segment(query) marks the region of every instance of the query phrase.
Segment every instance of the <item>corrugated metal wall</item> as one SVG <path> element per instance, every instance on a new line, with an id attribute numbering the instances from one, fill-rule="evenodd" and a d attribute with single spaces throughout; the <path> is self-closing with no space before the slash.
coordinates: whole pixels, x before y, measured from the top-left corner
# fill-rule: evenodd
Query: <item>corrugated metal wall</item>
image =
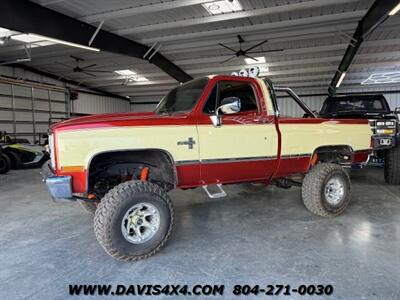
<path id="1" fill-rule="evenodd" d="M 75 113 L 96 114 L 101 113 L 124 112 L 130 111 L 130 103 L 129 99 L 125 100 L 116 98 L 112 98 L 100 95 L 79 92 L 77 100 L 71 101 L 71 111 Z"/>
<path id="2" fill-rule="evenodd" d="M 68 91 L 65 85 L 61 82 L 17 68 L 0 66 L 0 73 L 3 77 L 0 80 L 0 131 L 5 131 L 15 137 L 28 139 L 31 143 L 39 140 L 39 135 L 48 133 L 49 118 L 66 118 L 69 114 L 68 110 L 75 113 L 89 114 L 130 111 L 130 103 L 128 99 L 126 101 L 122 99 L 103 96 L 82 91 L 78 92 L 78 99 L 68 106 Z"/>
<path id="3" fill-rule="evenodd" d="M 5 131 L 12 136 L 27 139 L 31 142 L 35 142 L 39 140 L 40 135 L 47 133 L 50 118 L 65 118 L 67 114 L 66 98 L 65 89 L 41 85 L 26 84 L 12 81 L 8 82 L 0 79 L 0 130 Z"/>
<path id="4" fill-rule="evenodd" d="M 132 111 L 143 112 L 154 111 L 157 105 L 162 98 L 162 96 L 152 96 L 148 97 L 133 97 L 131 98 L 130 109 Z"/>

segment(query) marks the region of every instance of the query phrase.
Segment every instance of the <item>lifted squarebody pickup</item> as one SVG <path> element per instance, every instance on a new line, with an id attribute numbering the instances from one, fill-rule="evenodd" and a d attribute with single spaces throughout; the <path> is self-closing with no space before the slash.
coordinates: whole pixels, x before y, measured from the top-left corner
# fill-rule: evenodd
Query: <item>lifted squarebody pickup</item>
<path id="1" fill-rule="evenodd" d="M 225 197 L 224 184 L 242 183 L 265 184 L 273 183 L 281 187 L 302 186 L 302 198 L 307 209 L 320 216 L 335 216 L 343 212 L 350 200 L 350 179 L 342 167 L 357 163 L 366 163 L 371 152 L 371 131 L 367 120 L 342 119 L 336 120 L 318 118 L 290 89 L 274 87 L 268 79 L 227 76 L 210 76 L 193 80 L 171 90 L 158 106 L 155 112 L 110 114 L 84 117 L 63 121 L 52 126 L 49 138 L 51 162 L 48 166 L 46 183 L 54 200 L 59 201 L 77 200 L 94 213 L 94 228 L 97 239 L 107 253 L 120 260 L 132 261 L 151 256 L 164 245 L 171 232 L 174 216 L 173 206 L 166 192 L 175 188 L 184 189 L 202 187 L 211 198 Z M 293 118 L 280 115 L 275 91 L 286 92 L 293 96 L 294 103 L 303 113 L 303 117 Z M 209 188 L 213 185 L 214 192 Z"/>

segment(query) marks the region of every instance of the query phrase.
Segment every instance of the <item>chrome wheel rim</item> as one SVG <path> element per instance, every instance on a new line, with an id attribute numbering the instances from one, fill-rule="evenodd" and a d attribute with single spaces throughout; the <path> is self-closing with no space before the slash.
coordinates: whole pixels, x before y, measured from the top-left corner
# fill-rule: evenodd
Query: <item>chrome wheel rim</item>
<path id="1" fill-rule="evenodd" d="M 121 224 L 121 230 L 125 239 L 129 242 L 135 244 L 141 244 L 146 242 L 153 238 L 157 232 L 160 226 L 160 214 L 158 209 L 152 204 L 143 202 L 135 205 L 128 209 L 123 218 Z"/>
<path id="2" fill-rule="evenodd" d="M 326 201 L 331 205 L 334 206 L 338 205 L 342 200 L 344 196 L 345 192 L 345 189 L 344 184 L 342 179 L 337 176 L 335 176 L 328 180 L 328 181 L 325 187 L 325 191 L 324 192 Z"/>

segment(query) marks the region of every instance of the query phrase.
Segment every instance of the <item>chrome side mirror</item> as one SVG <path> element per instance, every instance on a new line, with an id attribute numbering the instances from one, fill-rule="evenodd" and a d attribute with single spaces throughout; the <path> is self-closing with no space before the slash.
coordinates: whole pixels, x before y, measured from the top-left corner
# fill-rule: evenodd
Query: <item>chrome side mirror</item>
<path id="1" fill-rule="evenodd" d="M 224 98 L 221 102 L 221 106 L 218 107 L 216 111 L 215 115 L 210 116 L 210 118 L 214 126 L 214 127 L 218 127 L 222 125 L 222 121 L 220 113 L 220 111 L 224 114 L 233 114 L 241 111 L 241 102 L 239 98 L 237 97 L 226 97 L 228 98 Z"/>
<path id="2" fill-rule="evenodd" d="M 212 122 L 214 127 L 218 127 L 222 125 L 222 120 L 220 116 L 216 115 L 211 115 L 210 118 Z"/>
<path id="3" fill-rule="evenodd" d="M 234 114 L 240 111 L 241 107 L 240 99 L 237 97 L 228 97 L 221 100 L 221 106 L 217 108 L 216 112 L 215 110 L 215 115 L 210 116 L 211 122 L 213 123 L 214 127 L 218 127 L 222 125 L 222 119 L 220 114 L 219 113 L 221 110 L 224 114 L 229 115 Z"/>
<path id="4" fill-rule="evenodd" d="M 221 106 L 216 110 L 216 114 L 218 115 L 218 112 L 221 111 L 225 114 L 233 114 L 241 111 L 241 102 L 239 98 L 237 97 L 226 97 L 228 98 L 224 98 L 221 102 Z"/>

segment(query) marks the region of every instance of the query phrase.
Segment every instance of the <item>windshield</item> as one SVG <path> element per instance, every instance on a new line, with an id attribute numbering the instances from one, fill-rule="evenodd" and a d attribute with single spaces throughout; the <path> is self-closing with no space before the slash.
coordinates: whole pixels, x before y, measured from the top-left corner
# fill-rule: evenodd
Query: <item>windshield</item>
<path id="1" fill-rule="evenodd" d="M 328 115 L 357 114 L 380 113 L 385 113 L 387 110 L 384 103 L 381 99 L 373 98 L 366 98 L 362 99 L 358 98 L 354 98 L 336 99 L 328 98 L 325 102 L 321 110 L 320 114 Z"/>
<path id="2" fill-rule="evenodd" d="M 199 99 L 203 92 L 203 91 L 209 80 L 208 78 L 199 78 L 186 83 L 172 90 L 162 99 L 160 103 L 157 107 L 155 113 L 160 114 L 166 113 L 168 114 L 179 113 L 183 113 L 191 111 Z"/>

